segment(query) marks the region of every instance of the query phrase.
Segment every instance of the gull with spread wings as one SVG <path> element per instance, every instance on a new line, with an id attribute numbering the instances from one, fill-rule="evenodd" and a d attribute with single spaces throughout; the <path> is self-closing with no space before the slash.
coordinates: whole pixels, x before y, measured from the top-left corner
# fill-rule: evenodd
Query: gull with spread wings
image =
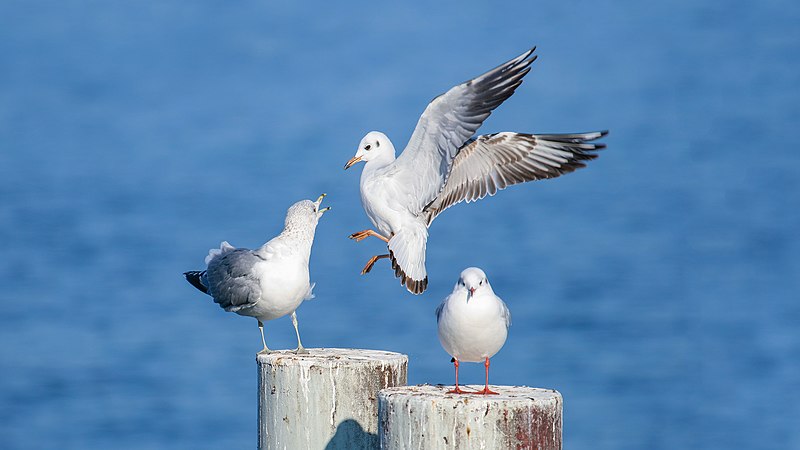
<path id="1" fill-rule="evenodd" d="M 541 179 L 554 178 L 585 166 L 585 161 L 597 158 L 596 151 L 605 148 L 604 144 L 590 142 L 606 135 L 607 131 L 567 134 L 527 134 L 508 132 L 473 136 L 493 110 L 512 95 L 530 69 L 531 63 L 536 59 L 535 48 L 473 79 L 452 88 L 432 101 L 423 112 L 404 151 L 396 159 L 394 146 L 385 134 L 375 131 L 369 132 L 361 141 L 355 156 L 346 163 L 345 169 L 361 161 L 365 162 L 360 181 L 362 205 L 377 231 L 370 229 L 352 234 L 349 238 L 360 241 L 372 235 L 386 242 L 389 253 L 372 257 L 363 269 L 362 274 L 367 274 L 378 259 L 389 258 L 396 275 L 411 293 L 420 294 L 427 288 L 428 280 L 425 265 L 425 258 L 429 224 L 445 209 L 462 201 L 473 202 L 514 184 Z"/>

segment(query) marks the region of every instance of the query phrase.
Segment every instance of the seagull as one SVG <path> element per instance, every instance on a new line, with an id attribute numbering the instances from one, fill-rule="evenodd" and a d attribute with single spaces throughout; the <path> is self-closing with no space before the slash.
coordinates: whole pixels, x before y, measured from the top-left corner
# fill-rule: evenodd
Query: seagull
<path id="1" fill-rule="evenodd" d="M 501 349 L 507 338 L 508 328 L 511 323 L 510 313 L 506 305 L 494 292 L 483 270 L 474 266 L 462 271 L 458 282 L 451 293 L 436 309 L 439 339 L 446 352 L 452 356 L 455 369 L 455 388 L 447 393 L 466 393 L 459 388 L 458 381 L 459 362 L 484 362 L 486 374 L 485 388 L 477 394 L 498 394 L 489 389 L 488 382 L 490 359 Z"/>
<path id="2" fill-rule="evenodd" d="M 207 294 L 226 311 L 257 318 L 264 348 L 259 354 L 271 353 L 264 339 L 263 322 L 290 314 L 298 340 L 297 354 L 307 353 L 301 342 L 295 309 L 305 300 L 313 298 L 314 283 L 310 283 L 309 268 L 310 255 L 318 220 L 330 207 L 320 209 L 320 203 L 326 194 L 322 194 L 316 201 L 302 200 L 292 205 L 287 212 L 283 232 L 255 250 L 233 247 L 227 241 L 222 242 L 219 249 L 211 249 L 205 259 L 207 270 L 184 272 L 187 281 L 202 292 Z"/>
<path id="3" fill-rule="evenodd" d="M 404 151 L 396 158 L 394 145 L 385 134 L 372 130 L 361 140 L 355 156 L 346 163 L 345 170 L 361 161 L 365 162 L 360 179 L 361 202 L 367 215 L 377 231 L 370 228 L 348 236 L 358 242 L 372 235 L 386 242 L 389 253 L 373 256 L 362 269 L 362 275 L 368 273 L 379 259 L 390 258 L 395 274 L 412 294 L 420 294 L 427 288 L 428 280 L 425 264 L 428 227 L 443 210 L 463 201 L 474 202 L 511 185 L 535 180 L 553 178 L 585 166 L 585 162 L 598 157 L 594 152 L 603 148 L 605 144 L 589 142 L 607 135 L 607 131 L 567 134 L 530 134 L 503 132 L 474 137 L 475 133 L 495 108 L 512 95 L 530 69 L 531 63 L 536 59 L 534 47 L 515 58 L 471 80 L 456 86 L 432 100 L 423 113 Z"/>

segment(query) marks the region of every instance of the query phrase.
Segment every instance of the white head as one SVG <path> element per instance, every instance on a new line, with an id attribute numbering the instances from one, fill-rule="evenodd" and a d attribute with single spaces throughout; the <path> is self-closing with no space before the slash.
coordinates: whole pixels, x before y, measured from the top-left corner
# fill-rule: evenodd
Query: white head
<path id="1" fill-rule="evenodd" d="M 480 268 L 474 267 L 469 267 L 461 272 L 459 280 L 455 288 L 455 290 L 463 289 L 467 291 L 467 301 L 475 295 L 485 291 L 488 292 L 493 292 L 485 273 Z"/>
<path id="2" fill-rule="evenodd" d="M 285 220 L 285 230 L 315 230 L 319 219 L 325 212 L 331 209 L 330 207 L 320 209 L 321 202 L 327 194 L 322 194 L 316 202 L 309 200 L 302 200 L 295 203 L 288 209 Z"/>
<path id="3" fill-rule="evenodd" d="M 386 159 L 390 162 L 395 159 L 395 150 L 391 142 L 385 134 L 377 131 L 372 131 L 363 137 L 356 152 L 354 157 L 350 159 L 344 167 L 346 169 L 361 161 L 367 162 L 380 159 Z"/>

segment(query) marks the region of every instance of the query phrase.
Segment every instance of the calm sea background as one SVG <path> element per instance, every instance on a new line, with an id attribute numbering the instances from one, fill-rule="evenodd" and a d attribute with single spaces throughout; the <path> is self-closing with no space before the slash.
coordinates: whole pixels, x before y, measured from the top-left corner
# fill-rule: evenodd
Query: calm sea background
<path id="1" fill-rule="evenodd" d="M 256 444 L 256 352 L 261 345 L 255 321 L 224 312 L 183 280 L 182 271 L 202 268 L 207 250 L 225 239 L 238 246 L 256 247 L 280 231 L 287 206 L 327 191 L 333 210 L 321 220 L 311 260 L 317 298 L 298 309 L 304 344 L 314 346 L 388 349 L 410 355 L 409 383 L 452 383 L 452 365 L 437 341 L 433 311 L 467 265 L 482 266 L 514 316 L 508 342 L 492 363 L 491 382 L 554 388 L 564 394 L 564 440 L 569 449 L 800 449 L 800 149 L 800 5 L 797 1 L 549 2 L 443 2 L 426 6 L 357 2 L 174 1 L 140 2 L 7 0 L 0 4 L 0 442 L 3 449 L 80 448 L 251 448 Z M 433 224 L 428 249 L 429 290 L 421 297 L 406 293 L 382 260 L 366 278 L 358 274 L 366 259 L 384 249 L 376 239 L 356 244 L 345 237 L 370 225 L 357 194 L 360 169 L 342 171 L 366 131 L 384 130 L 401 150 L 428 100 L 537 44 L 539 57 L 521 89 L 487 121 L 482 131 L 569 132 L 609 129 L 608 149 L 586 169 L 555 180 L 516 186 L 480 203 L 451 208 Z M 296 343 L 289 318 L 266 324 L 269 346 L 288 349 Z M 483 368 L 475 363 L 463 371 L 463 381 L 480 384 Z"/>

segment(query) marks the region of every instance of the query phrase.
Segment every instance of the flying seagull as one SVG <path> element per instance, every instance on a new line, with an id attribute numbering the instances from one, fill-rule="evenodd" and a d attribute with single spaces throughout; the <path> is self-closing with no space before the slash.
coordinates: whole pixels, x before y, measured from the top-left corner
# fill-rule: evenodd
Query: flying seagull
<path id="1" fill-rule="evenodd" d="M 375 131 L 369 132 L 361 141 L 354 157 L 347 162 L 345 169 L 361 161 L 365 162 L 360 181 L 361 203 L 376 230 L 368 229 L 352 234 L 349 238 L 360 241 L 371 235 L 387 242 L 388 254 L 373 256 L 361 271 L 367 274 L 378 259 L 389 258 L 396 275 L 411 293 L 421 294 L 428 284 L 425 262 L 428 227 L 441 212 L 456 203 L 476 201 L 514 184 L 556 177 L 585 166 L 585 162 L 598 157 L 594 152 L 604 148 L 605 144 L 589 142 L 606 135 L 607 131 L 567 134 L 526 134 L 510 132 L 473 136 L 492 111 L 513 94 L 535 59 L 534 48 L 478 77 L 454 87 L 431 101 L 420 118 L 404 151 L 396 159 L 394 146 L 385 134 Z"/>
<path id="2" fill-rule="evenodd" d="M 477 394 L 497 394 L 489 389 L 488 379 L 490 359 L 501 349 L 507 338 L 507 333 L 511 320 L 510 313 L 506 305 L 494 292 L 484 272 L 475 266 L 462 271 L 458 282 L 449 296 L 445 298 L 436 310 L 439 339 L 444 349 L 453 357 L 452 361 L 455 367 L 455 388 L 448 393 L 466 393 L 459 388 L 458 381 L 459 362 L 484 362 L 486 376 L 485 389 Z"/>
<path id="3" fill-rule="evenodd" d="M 297 353 L 307 353 L 301 343 L 295 311 L 302 301 L 313 297 L 312 291 L 314 284 L 310 283 L 309 268 L 310 255 L 318 220 L 330 207 L 319 209 L 320 203 L 326 194 L 322 194 L 316 201 L 302 200 L 292 205 L 287 211 L 284 230 L 277 236 L 255 250 L 234 247 L 223 241 L 219 249 L 211 249 L 205 260 L 207 270 L 184 272 L 187 281 L 202 292 L 207 294 L 226 311 L 257 318 L 264 348 L 259 354 L 270 353 L 264 338 L 263 322 L 290 314 L 298 342 Z"/>

